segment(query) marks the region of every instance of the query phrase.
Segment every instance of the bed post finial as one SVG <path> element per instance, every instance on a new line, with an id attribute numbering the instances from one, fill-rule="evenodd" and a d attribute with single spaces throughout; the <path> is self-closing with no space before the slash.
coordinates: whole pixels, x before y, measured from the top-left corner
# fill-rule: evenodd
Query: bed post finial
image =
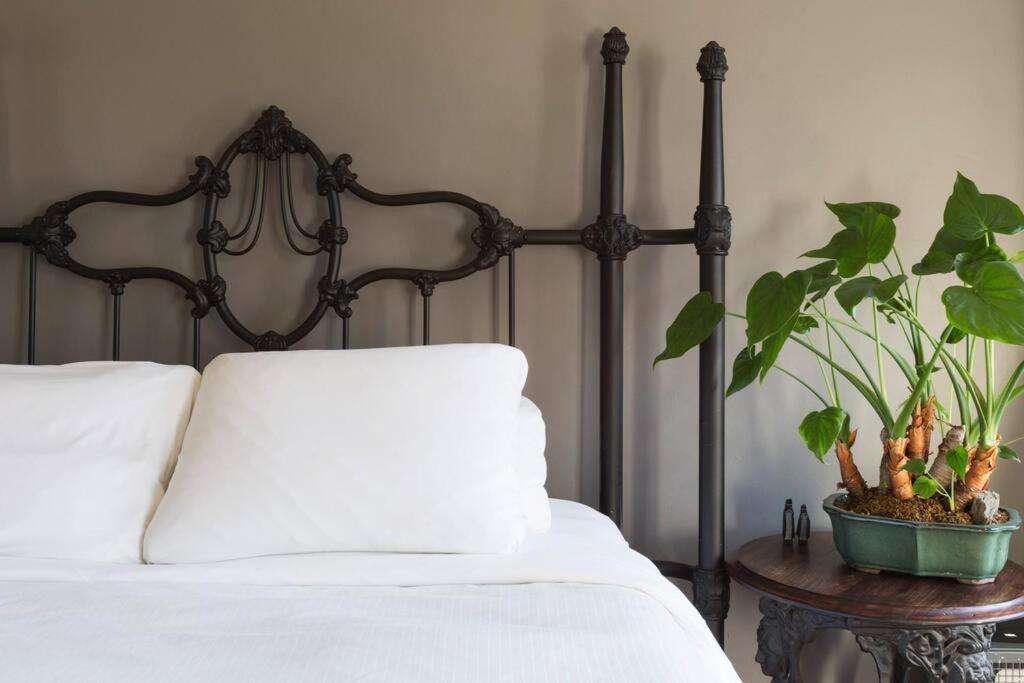
<path id="1" fill-rule="evenodd" d="M 724 81 L 728 66 L 725 54 L 725 49 L 720 46 L 716 41 L 710 41 L 706 46 L 701 49 L 699 59 L 697 63 L 697 69 L 703 82 L 714 80 Z"/>
<path id="2" fill-rule="evenodd" d="M 601 53 L 605 65 L 615 63 L 624 64 L 629 51 L 629 46 L 626 40 L 626 34 L 617 27 L 613 27 L 602 37 L 604 38 L 601 49 Z"/>
<path id="3" fill-rule="evenodd" d="M 724 557 L 725 546 L 724 499 L 725 381 L 725 346 L 724 327 L 721 323 L 699 348 L 699 538 L 699 557 L 694 572 L 694 602 L 720 644 L 724 642 L 724 622 L 729 608 L 729 583 Z M 695 244 L 699 259 L 700 290 L 710 292 L 713 302 L 724 303 L 725 277 L 725 262 L 731 242 L 731 216 L 725 203 L 722 89 L 727 68 L 724 49 L 714 41 L 703 48 L 697 66 L 704 88 L 699 200 L 695 216 Z"/>

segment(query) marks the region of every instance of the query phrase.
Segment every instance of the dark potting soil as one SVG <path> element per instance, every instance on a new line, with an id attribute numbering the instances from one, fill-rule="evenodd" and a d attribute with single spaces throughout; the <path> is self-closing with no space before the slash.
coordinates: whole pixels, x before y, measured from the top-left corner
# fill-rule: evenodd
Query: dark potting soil
<path id="1" fill-rule="evenodd" d="M 857 498 L 849 497 L 836 501 L 836 506 L 854 513 L 877 517 L 881 517 L 907 521 L 948 523 L 970 525 L 971 521 L 970 515 L 964 511 L 950 512 L 945 498 L 937 497 L 926 499 L 915 497 L 908 500 L 900 500 L 886 493 L 880 493 L 877 488 L 871 488 L 864 496 Z M 1008 514 L 1000 510 L 993 523 L 1000 523 L 1008 520 Z"/>

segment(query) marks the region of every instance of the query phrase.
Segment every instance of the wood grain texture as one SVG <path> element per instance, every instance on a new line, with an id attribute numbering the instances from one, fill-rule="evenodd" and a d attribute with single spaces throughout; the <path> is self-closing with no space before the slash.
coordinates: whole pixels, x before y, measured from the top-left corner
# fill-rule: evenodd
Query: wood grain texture
<path id="1" fill-rule="evenodd" d="M 760 538 L 743 545 L 730 567 L 730 575 L 739 583 L 762 594 L 810 608 L 839 615 L 907 624 L 973 624 L 1000 621 L 1024 616 L 1024 568 L 1010 561 L 993 584 L 973 586 L 963 585 L 949 579 L 916 577 L 886 572 L 876 575 L 859 572 L 848 567 L 834 547 L 830 532 L 815 532 L 806 546 L 784 544 L 778 535 Z"/>

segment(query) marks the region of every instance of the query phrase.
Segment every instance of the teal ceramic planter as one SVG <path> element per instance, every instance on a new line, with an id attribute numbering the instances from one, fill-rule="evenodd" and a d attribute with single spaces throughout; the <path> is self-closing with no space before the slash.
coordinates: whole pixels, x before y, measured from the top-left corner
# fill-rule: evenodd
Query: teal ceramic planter
<path id="1" fill-rule="evenodd" d="M 1010 537 L 1021 525 L 1020 514 L 1014 509 L 1002 508 L 1010 515 L 1006 523 L 983 526 L 912 522 L 869 516 L 850 512 L 836 507 L 834 502 L 845 498 L 846 494 L 837 492 L 824 500 L 823 507 L 831 520 L 835 545 L 846 563 L 857 569 L 874 572 L 886 570 L 921 576 L 951 577 L 967 583 L 991 582 L 1007 563 Z"/>

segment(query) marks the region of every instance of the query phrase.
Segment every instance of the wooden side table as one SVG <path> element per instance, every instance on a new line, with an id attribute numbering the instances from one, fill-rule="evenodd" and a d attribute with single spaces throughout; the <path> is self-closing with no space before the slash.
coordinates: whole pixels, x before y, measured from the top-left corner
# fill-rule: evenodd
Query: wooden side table
<path id="1" fill-rule="evenodd" d="M 932 683 L 992 683 L 995 679 L 988 653 L 996 622 L 1024 616 L 1024 568 L 1010 561 L 993 584 L 969 586 L 947 579 L 913 577 L 899 574 L 869 574 L 849 569 L 835 549 L 830 532 L 814 532 L 807 546 L 784 544 L 777 534 L 744 544 L 730 568 L 732 579 L 762 595 L 759 606 L 763 616 L 759 627 L 757 661 L 774 683 L 802 682 L 799 660 L 802 647 L 821 629 L 846 629 L 854 634 L 861 649 L 874 657 L 882 683 L 904 683 L 912 669 L 922 670 Z"/>

